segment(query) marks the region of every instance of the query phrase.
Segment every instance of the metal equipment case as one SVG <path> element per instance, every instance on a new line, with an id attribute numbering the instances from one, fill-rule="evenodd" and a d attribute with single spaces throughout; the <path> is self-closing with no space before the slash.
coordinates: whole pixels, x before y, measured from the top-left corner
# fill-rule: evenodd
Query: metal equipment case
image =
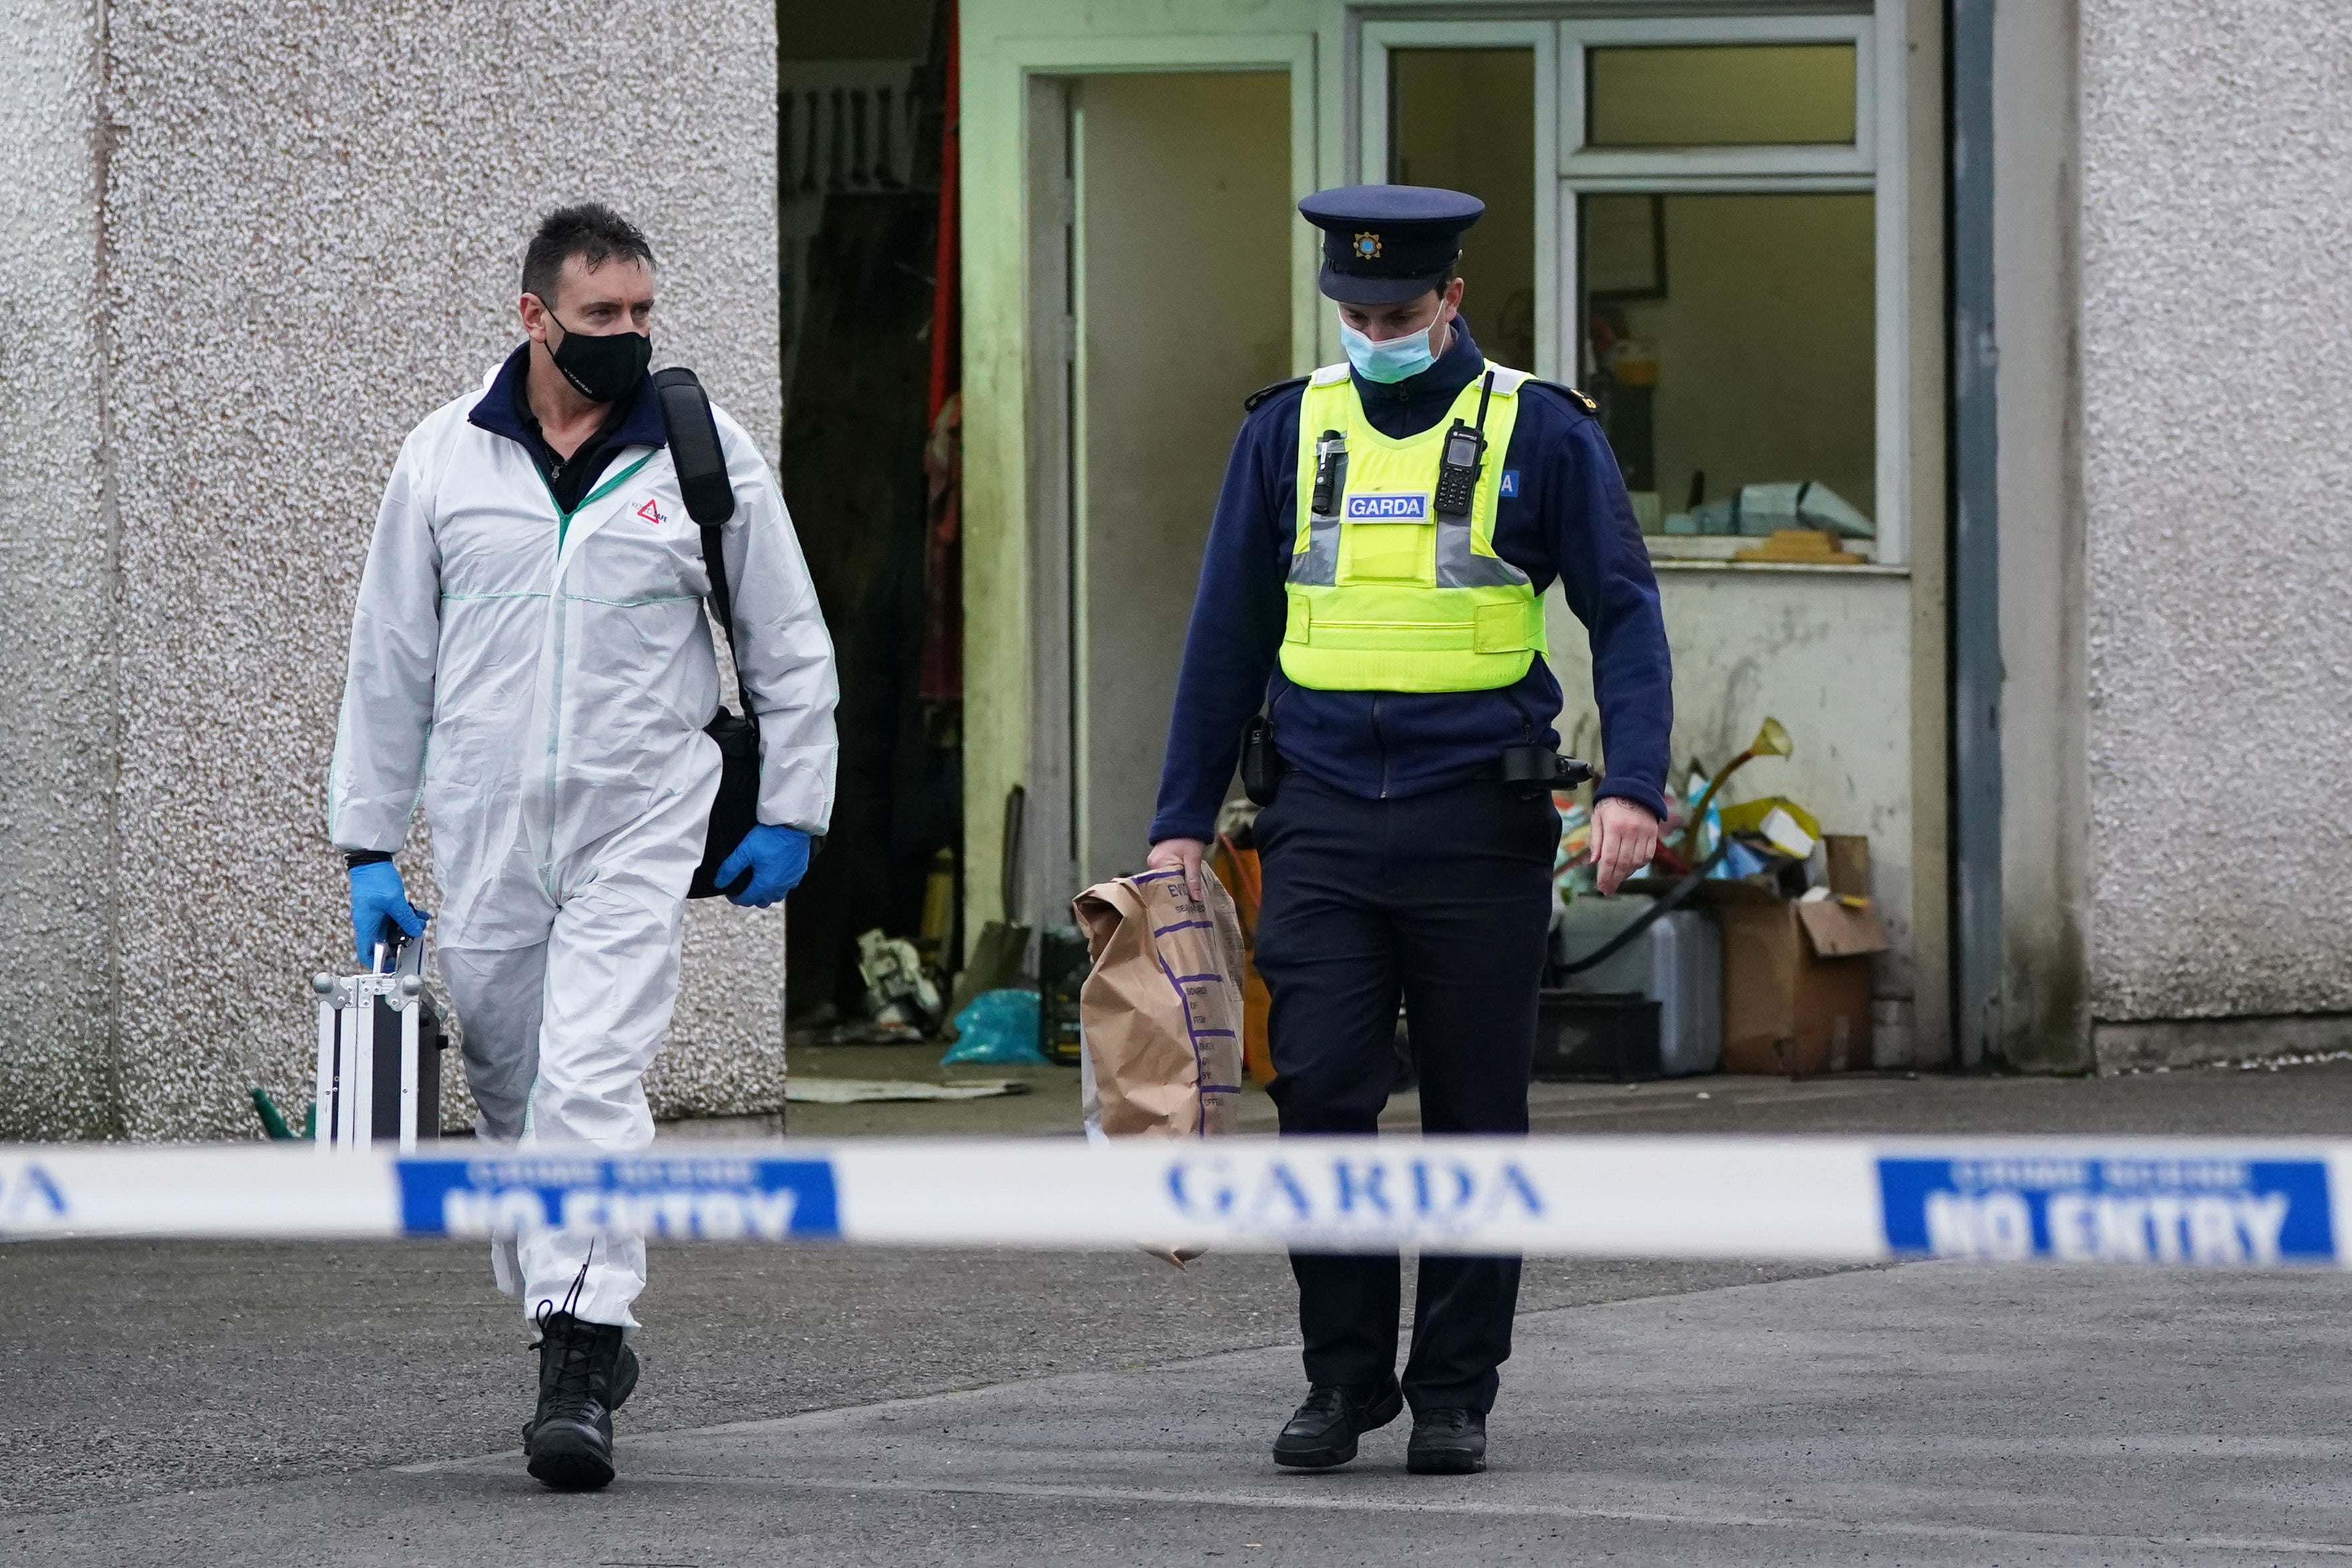
<path id="1" fill-rule="evenodd" d="M 319 999 L 319 1036 L 315 1093 L 315 1140 L 320 1148 L 365 1149 L 377 1141 L 395 1142 L 402 1150 L 414 1149 L 420 1138 L 439 1137 L 440 1056 L 446 1041 L 438 1018 L 423 993 L 423 943 L 405 942 L 392 954 L 392 969 L 383 972 L 385 950 L 380 946 L 374 971 L 342 977 L 319 972 L 311 983 Z"/>

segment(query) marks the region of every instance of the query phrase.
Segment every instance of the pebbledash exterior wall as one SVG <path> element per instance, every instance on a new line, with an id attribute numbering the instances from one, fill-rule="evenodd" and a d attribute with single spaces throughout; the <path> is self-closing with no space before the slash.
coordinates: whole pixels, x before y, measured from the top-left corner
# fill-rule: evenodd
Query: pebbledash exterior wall
<path id="1" fill-rule="evenodd" d="M 1996 11 L 1996 326 L 2000 343 L 2007 1059 L 2028 1068 L 2111 1071 L 2352 1048 L 2352 819 L 2339 781 L 2352 747 L 2352 534 L 2339 521 L 2352 485 L 2352 10 L 2316 0 L 2056 0 Z"/>
<path id="2" fill-rule="evenodd" d="M 2352 1046 L 2352 9 L 2326 0 L 2080 0 L 2080 483 L 2086 594 L 2083 609 L 2088 1008 L 2098 1065 L 2116 1067 Z M 2003 543 L 2034 519 L 2003 515 Z"/>
<path id="3" fill-rule="evenodd" d="M 258 1083 L 296 1109 L 307 1102 L 316 1022 L 309 975 L 349 963 L 341 867 L 323 839 L 322 800 L 352 601 L 380 490 L 403 435 L 431 409 L 474 388 L 518 338 L 512 312 L 521 246 L 539 214 L 569 199 L 605 199 L 646 229 L 662 266 L 656 362 L 691 364 L 773 458 L 779 426 L 774 217 L 774 12 L 740 0 L 698 0 L 633 12 L 583 3 L 212 6 L 151 0 L 9 0 L 0 58 L 0 1138 L 248 1136 L 257 1132 L 247 1090 Z M 685 995 L 652 1094 L 665 1114 L 775 1110 L 782 1094 L 783 920 L 708 901 L 689 912 Z M 400 864 L 421 904 L 436 904 L 421 822 Z"/>

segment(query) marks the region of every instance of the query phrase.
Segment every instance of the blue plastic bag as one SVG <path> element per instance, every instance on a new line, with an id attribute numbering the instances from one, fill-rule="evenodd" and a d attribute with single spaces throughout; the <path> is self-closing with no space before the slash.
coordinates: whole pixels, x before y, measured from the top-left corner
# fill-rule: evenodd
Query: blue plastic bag
<path id="1" fill-rule="evenodd" d="M 941 1064 L 1051 1065 L 1037 1047 L 1040 1030 L 1040 998 L 1034 990 L 999 989 L 981 993 L 953 1018 L 960 1037 L 941 1059 Z"/>

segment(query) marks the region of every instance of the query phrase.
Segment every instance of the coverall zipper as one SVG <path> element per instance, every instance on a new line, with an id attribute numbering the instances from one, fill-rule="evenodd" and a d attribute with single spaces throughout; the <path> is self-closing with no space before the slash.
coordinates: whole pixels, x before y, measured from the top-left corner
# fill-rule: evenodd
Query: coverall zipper
<path id="1" fill-rule="evenodd" d="M 563 562 L 562 554 L 571 520 L 578 512 L 614 491 L 653 458 L 658 447 L 595 488 L 574 507 L 567 510 L 555 497 L 543 472 L 541 476 L 558 515 L 558 556 L 549 593 L 550 613 L 556 617 L 548 733 L 546 740 L 546 796 L 549 810 L 549 861 L 541 869 L 541 884 L 551 898 L 559 895 L 548 878 L 553 863 L 557 781 L 562 711 L 566 623 L 561 583 Z"/>

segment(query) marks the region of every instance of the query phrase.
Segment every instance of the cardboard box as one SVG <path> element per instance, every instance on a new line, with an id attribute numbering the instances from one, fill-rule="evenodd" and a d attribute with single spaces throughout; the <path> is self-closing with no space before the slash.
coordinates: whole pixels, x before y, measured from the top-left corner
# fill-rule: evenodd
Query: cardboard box
<path id="1" fill-rule="evenodd" d="M 1872 893 L 1867 836 L 1831 834 L 1823 837 L 1828 885 L 1833 894 L 1869 897 Z"/>
<path id="2" fill-rule="evenodd" d="M 1790 903 L 1770 887 L 1739 880 L 1706 883 L 1699 895 L 1720 923 L 1724 958 L 1724 1071 L 1791 1076 L 1871 1068 L 1872 955 L 1885 950 L 1889 941 L 1874 906 L 1855 908 L 1834 899 L 1809 904 Z"/>

